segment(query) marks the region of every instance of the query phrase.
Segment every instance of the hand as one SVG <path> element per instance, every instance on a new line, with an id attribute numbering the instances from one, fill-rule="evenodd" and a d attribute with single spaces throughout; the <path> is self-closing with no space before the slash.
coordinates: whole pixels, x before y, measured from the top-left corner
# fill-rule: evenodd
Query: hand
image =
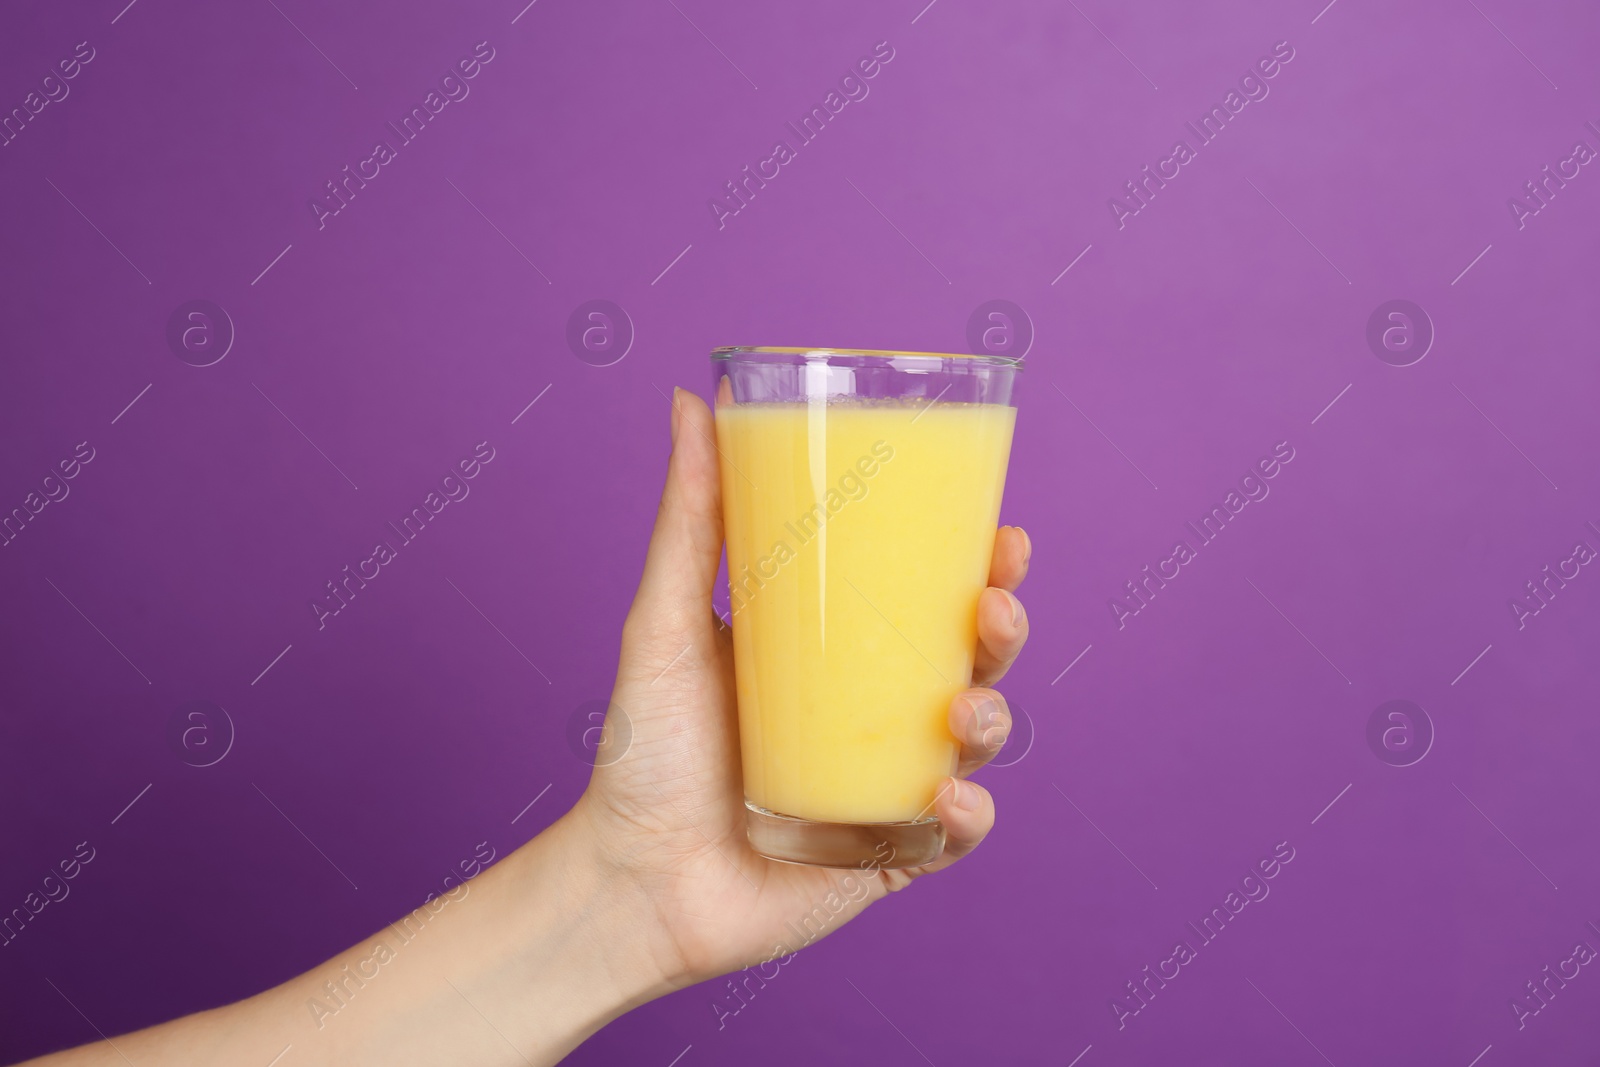
<path id="1" fill-rule="evenodd" d="M 994 823 L 994 804 L 988 791 L 964 778 L 996 755 L 1010 730 L 1011 717 L 1003 696 L 987 686 L 1003 677 L 1026 640 L 1029 624 L 1014 591 L 1027 573 L 1031 545 L 1023 530 L 1005 526 L 997 534 L 988 587 L 979 598 L 974 687 L 955 697 L 949 711 L 949 729 L 961 745 L 957 778 L 946 779 L 933 806 L 949 837 L 941 857 L 925 867 L 865 872 L 806 867 L 770 861 L 747 846 L 740 767 L 731 632 L 714 613 L 711 602 L 723 540 L 718 457 L 712 414 L 698 396 L 676 389 L 672 417 L 673 453 L 640 587 L 625 623 L 613 704 L 625 710 L 631 727 L 631 746 L 619 760 L 596 768 L 586 792 L 571 813 L 611 883 L 634 886 L 637 908 L 650 917 L 647 949 L 666 985 L 683 986 L 799 950 L 791 927 L 833 894 L 844 907 L 831 915 L 824 934 L 921 875 L 944 869 L 975 849 Z"/>
<path id="2" fill-rule="evenodd" d="M 248 1000 L 49 1057 L 40 1064 L 105 1067 L 132 1062 L 264 1063 L 293 1045 L 296 1064 L 346 1067 L 469 1064 L 481 1067 L 553 1064 L 605 1023 L 629 1009 L 673 989 L 800 950 L 790 924 L 806 924 L 808 942 L 836 929 L 874 901 L 958 860 L 978 845 L 994 822 L 993 802 L 986 790 L 963 779 L 998 752 L 1012 723 L 1003 698 L 991 688 L 971 688 L 953 699 L 948 725 L 960 744 L 958 777 L 946 781 L 933 806 L 949 835 L 943 855 L 923 868 L 865 872 L 804 867 L 769 861 L 746 844 L 730 634 L 710 608 L 722 543 L 718 460 L 710 411 L 699 399 L 680 391 L 673 397 L 674 450 L 641 584 L 624 627 L 614 701 L 630 718 L 632 742 L 623 758 L 597 769 L 575 807 L 493 868 L 414 911 L 370 936 L 324 964 Z M 1003 676 L 1027 639 L 1027 621 L 1013 592 L 1028 570 L 1029 541 L 1020 529 L 1002 528 L 996 538 L 989 583 L 979 599 L 974 679 L 986 686 Z"/>

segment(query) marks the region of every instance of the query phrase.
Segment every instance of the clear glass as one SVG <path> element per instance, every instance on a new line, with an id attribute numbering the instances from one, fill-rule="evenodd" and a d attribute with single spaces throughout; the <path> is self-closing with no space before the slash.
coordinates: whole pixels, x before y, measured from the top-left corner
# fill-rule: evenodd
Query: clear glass
<path id="1" fill-rule="evenodd" d="M 712 352 L 748 836 L 755 850 L 776 860 L 833 867 L 890 868 L 923 865 L 939 855 L 945 831 L 932 812 L 940 785 L 956 769 L 957 743 L 947 726 L 950 699 L 971 684 L 978 599 L 987 582 L 1015 419 L 1013 389 L 1021 362 L 1002 357 L 850 350 L 739 347 Z"/>

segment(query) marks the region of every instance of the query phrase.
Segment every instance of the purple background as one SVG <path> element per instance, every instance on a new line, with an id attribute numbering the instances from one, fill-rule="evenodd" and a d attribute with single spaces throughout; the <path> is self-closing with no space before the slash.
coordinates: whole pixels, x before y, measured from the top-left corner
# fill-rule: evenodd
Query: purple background
<path id="1" fill-rule="evenodd" d="M 717 0 L 427 4 L 117 1 L 9 9 L 0 41 L 0 112 L 8 112 L 84 39 L 96 56 L 0 155 L 5 214 L 0 512 L 8 513 L 85 439 L 96 457 L 0 554 L 4 660 L 2 913 L 86 839 L 96 859 L 0 953 L 0 1058 L 22 1057 L 167 1018 L 246 995 L 308 967 L 413 906 L 483 839 L 506 854 L 577 797 L 588 773 L 565 740 L 574 709 L 605 694 L 660 487 L 672 384 L 706 390 L 708 348 L 736 343 L 963 349 L 971 311 L 993 297 L 1020 304 L 1035 330 L 1003 519 L 1032 531 L 1031 646 L 1005 686 L 1037 734 L 1021 761 L 985 772 L 1001 818 L 981 854 L 807 951 L 719 1032 L 712 983 L 646 1006 L 595 1036 L 572 1063 L 736 1063 L 1345 1064 L 1574 1063 L 1591 1052 L 1600 981 L 1586 968 L 1519 1032 L 1510 997 L 1600 933 L 1595 707 L 1600 580 L 1588 567 L 1520 630 L 1507 601 L 1582 540 L 1600 548 L 1595 346 L 1600 169 L 1587 166 L 1520 230 L 1506 202 L 1581 139 L 1600 149 L 1600 14 L 1589 4 L 1294 2 L 745 5 Z M 470 490 L 320 632 L 308 604 L 483 439 L 497 452 Z M 856 101 L 720 231 L 706 203 L 882 40 L 896 52 Z M 1283 39 L 1295 50 L 1270 87 L 1120 230 L 1106 203 Z M 307 203 L 482 40 L 496 53 L 456 101 L 321 230 Z M 1108 603 L 1281 440 L 1296 458 L 1122 630 Z M 1121 1031 L 1111 1002 L 1283 840 L 1296 858 Z M 197 369 L 168 348 L 168 316 L 196 297 L 222 305 L 238 333 L 226 359 Z M 620 363 L 592 367 L 568 349 L 567 317 L 591 298 L 624 307 L 637 337 Z M 1367 745 L 1367 719 L 1387 699 L 1415 700 L 1437 734 L 1421 763 L 1391 767 Z M 1368 316 L 1397 297 L 1425 308 L 1438 336 L 1420 363 L 1390 366 L 1366 342 Z M 187 766 L 167 736 L 176 708 L 199 699 L 225 707 L 237 736 L 220 763 Z"/>

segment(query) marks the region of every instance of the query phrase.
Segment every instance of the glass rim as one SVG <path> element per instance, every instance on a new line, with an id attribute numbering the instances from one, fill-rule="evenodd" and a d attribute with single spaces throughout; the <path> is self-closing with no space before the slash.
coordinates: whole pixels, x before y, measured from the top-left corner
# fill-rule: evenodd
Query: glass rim
<path id="1" fill-rule="evenodd" d="M 823 360 L 835 356 L 851 358 L 908 359 L 926 360 L 930 362 L 956 360 L 990 367 L 1020 369 L 1024 368 L 1024 358 L 987 354 L 923 352 L 824 347 L 722 346 L 711 350 L 710 356 L 713 361 L 725 362 L 748 356 L 801 356 L 808 362 L 814 359 Z"/>

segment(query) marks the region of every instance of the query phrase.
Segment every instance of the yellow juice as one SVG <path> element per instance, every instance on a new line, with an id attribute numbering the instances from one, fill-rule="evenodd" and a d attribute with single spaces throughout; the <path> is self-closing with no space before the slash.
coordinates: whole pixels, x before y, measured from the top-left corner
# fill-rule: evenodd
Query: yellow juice
<path id="1" fill-rule="evenodd" d="M 947 719 L 951 697 L 970 685 L 976 641 L 976 603 L 987 582 L 1016 411 L 1006 405 L 848 399 L 825 402 L 718 404 L 716 417 L 727 540 L 744 786 L 748 801 L 771 812 L 822 822 L 892 822 L 927 818 L 941 780 L 955 769 L 956 747 Z"/>

